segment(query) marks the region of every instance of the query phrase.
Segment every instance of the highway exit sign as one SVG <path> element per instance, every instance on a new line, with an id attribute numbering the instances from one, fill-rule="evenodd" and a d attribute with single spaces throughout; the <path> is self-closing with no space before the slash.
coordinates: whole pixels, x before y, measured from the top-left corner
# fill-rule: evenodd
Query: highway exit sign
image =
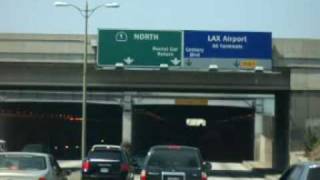
<path id="1" fill-rule="evenodd" d="M 107 67 L 113 66 L 117 63 L 122 63 L 127 66 L 132 67 L 159 67 L 160 64 L 168 64 L 168 66 L 181 66 L 182 62 L 182 31 L 167 31 L 145 30 L 118 30 L 100 29 L 98 32 L 98 48 L 97 67 Z"/>

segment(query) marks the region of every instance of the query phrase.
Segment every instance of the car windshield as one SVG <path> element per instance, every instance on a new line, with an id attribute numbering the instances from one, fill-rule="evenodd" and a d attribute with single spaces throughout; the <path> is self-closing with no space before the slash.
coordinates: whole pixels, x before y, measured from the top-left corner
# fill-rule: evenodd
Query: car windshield
<path id="1" fill-rule="evenodd" d="M 47 168 L 45 158 L 41 156 L 27 155 L 0 155 L 0 170 L 44 170 Z"/>
<path id="2" fill-rule="evenodd" d="M 178 168 L 199 168 L 200 166 L 200 161 L 197 152 L 193 150 L 184 150 L 186 149 L 180 150 L 173 150 L 161 149 L 153 152 L 147 164 L 147 165 L 152 167 L 169 168 L 173 167 Z"/>
<path id="3" fill-rule="evenodd" d="M 307 180 L 319 180 L 320 174 L 320 167 L 315 167 L 317 168 L 311 168 L 309 171 L 309 172 Z"/>
<path id="4" fill-rule="evenodd" d="M 119 160 L 120 162 L 121 158 L 121 154 L 120 151 L 116 151 L 108 150 L 109 151 L 103 150 L 96 150 L 98 151 L 93 151 L 89 152 L 88 157 L 88 158 L 93 159 L 102 159 L 115 160 Z"/>

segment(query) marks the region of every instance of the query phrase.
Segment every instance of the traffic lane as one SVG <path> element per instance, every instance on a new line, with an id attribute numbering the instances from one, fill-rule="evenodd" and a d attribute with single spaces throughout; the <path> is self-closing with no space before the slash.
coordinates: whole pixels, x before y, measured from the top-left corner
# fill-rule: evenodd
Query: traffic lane
<path id="1" fill-rule="evenodd" d="M 208 177 L 208 180 L 264 180 L 264 178 L 260 178 L 244 177 L 228 177 L 227 175 L 223 177 L 211 176 Z M 68 178 L 68 180 L 80 180 L 81 178 L 80 179 L 81 175 L 80 177 L 80 171 L 75 171 L 77 172 L 73 172 Z M 140 180 L 140 176 L 139 175 L 135 175 L 135 180 Z"/>
<path id="2" fill-rule="evenodd" d="M 245 166 L 241 163 L 211 163 L 212 167 L 211 171 L 208 172 L 208 176 L 210 177 L 214 177 L 214 179 L 243 179 L 257 180 L 264 179 L 265 175 L 264 173 L 261 173 L 253 171 Z"/>
<path id="3" fill-rule="evenodd" d="M 241 163 L 211 163 L 212 167 L 212 170 L 208 172 L 209 177 L 210 176 L 217 177 L 221 177 L 221 178 L 225 177 L 246 178 L 251 178 L 249 179 L 256 178 L 262 178 L 262 180 L 265 176 L 265 174 L 260 172 L 253 171 L 245 166 Z"/>
<path id="4" fill-rule="evenodd" d="M 264 180 L 264 178 L 245 178 L 229 177 L 217 177 L 212 176 L 208 177 L 208 180 Z M 80 177 L 80 171 L 76 171 L 78 172 L 73 172 L 68 178 L 68 180 L 78 180 L 82 179 Z M 134 180 L 140 180 L 140 176 L 138 175 L 136 175 Z"/>
<path id="5" fill-rule="evenodd" d="M 208 179 L 211 180 L 264 180 L 264 174 L 257 174 L 256 172 L 252 172 L 250 169 L 246 168 L 243 164 L 239 163 L 212 163 L 212 168 L 210 172 L 208 173 L 209 177 Z M 79 166 L 79 162 L 65 161 L 62 166 L 66 167 L 77 167 Z M 80 180 L 80 171 L 75 171 L 69 176 L 69 180 Z M 135 179 L 136 180 L 140 180 L 140 176 L 136 174 Z"/>

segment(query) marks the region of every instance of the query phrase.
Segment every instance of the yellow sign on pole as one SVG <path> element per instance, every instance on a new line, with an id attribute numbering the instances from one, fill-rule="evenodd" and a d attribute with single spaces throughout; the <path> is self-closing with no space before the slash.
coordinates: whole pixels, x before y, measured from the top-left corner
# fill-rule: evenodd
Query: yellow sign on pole
<path id="1" fill-rule="evenodd" d="M 254 69 L 257 65 L 257 61 L 255 60 L 243 60 L 245 61 L 240 61 L 240 68 L 247 69 Z"/>
<path id="2" fill-rule="evenodd" d="M 175 102 L 176 105 L 194 105 L 201 106 L 208 105 L 208 99 L 176 99 Z"/>

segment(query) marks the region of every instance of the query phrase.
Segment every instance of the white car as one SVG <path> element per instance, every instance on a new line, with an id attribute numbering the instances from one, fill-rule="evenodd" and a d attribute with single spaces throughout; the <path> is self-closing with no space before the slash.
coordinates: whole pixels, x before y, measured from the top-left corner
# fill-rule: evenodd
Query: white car
<path id="1" fill-rule="evenodd" d="M 0 152 L 0 179 L 3 180 L 66 180 L 67 178 L 68 172 L 63 171 L 60 167 L 55 159 L 51 155 L 42 153 L 15 152 Z"/>
<path id="2" fill-rule="evenodd" d="M 280 179 L 281 180 L 319 180 L 320 178 L 320 163 L 312 162 L 306 162 L 308 163 L 297 164 L 292 166 L 284 172 Z"/>

